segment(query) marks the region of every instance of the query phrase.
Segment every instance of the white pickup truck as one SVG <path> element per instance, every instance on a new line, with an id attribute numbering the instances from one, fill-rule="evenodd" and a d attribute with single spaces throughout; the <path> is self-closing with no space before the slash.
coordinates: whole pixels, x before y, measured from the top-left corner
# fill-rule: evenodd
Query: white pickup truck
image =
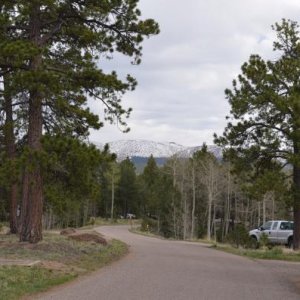
<path id="1" fill-rule="evenodd" d="M 281 244 L 289 246 L 287 247 L 292 247 L 293 241 L 293 222 L 291 221 L 279 220 L 272 220 L 274 221 L 269 221 L 265 223 L 257 229 L 251 230 L 249 233 L 250 237 L 251 237 L 256 240 L 257 243 L 259 243 L 260 237 L 262 233 L 263 233 L 267 234 L 270 243 L 275 244 Z"/>

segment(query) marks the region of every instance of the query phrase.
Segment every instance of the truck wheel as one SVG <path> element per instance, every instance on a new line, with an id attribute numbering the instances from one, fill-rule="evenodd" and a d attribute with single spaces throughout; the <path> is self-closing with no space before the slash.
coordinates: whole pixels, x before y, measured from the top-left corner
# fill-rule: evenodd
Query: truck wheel
<path id="1" fill-rule="evenodd" d="M 288 248 L 292 248 L 293 246 L 293 237 L 289 237 L 288 239 L 288 243 L 287 244 Z"/>

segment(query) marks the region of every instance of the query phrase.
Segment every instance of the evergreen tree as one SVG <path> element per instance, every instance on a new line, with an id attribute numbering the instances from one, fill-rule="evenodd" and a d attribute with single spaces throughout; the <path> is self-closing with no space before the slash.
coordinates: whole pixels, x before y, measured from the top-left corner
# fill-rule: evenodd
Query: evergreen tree
<path id="1" fill-rule="evenodd" d="M 254 162 L 256 166 L 262 169 L 267 167 L 274 161 L 292 165 L 293 169 L 293 186 L 294 232 L 294 249 L 299 249 L 300 245 L 300 84 L 299 80 L 300 72 L 300 40 L 299 27 L 296 22 L 284 20 L 280 23 L 276 23 L 273 27 L 277 35 L 277 39 L 274 43 L 274 50 L 280 52 L 281 56 L 273 61 L 266 61 L 257 55 L 252 55 L 248 61 L 242 65 L 242 74 L 238 75 L 238 80 L 233 80 L 233 88 L 225 90 L 226 96 L 231 106 L 231 116 L 232 122 L 229 122 L 222 137 L 216 137 L 216 142 L 221 145 L 232 147 L 238 154 L 238 156 L 248 161 Z"/>
<path id="2" fill-rule="evenodd" d="M 156 213 L 158 217 L 158 233 L 167 238 L 171 237 L 178 238 L 176 223 L 174 229 L 174 221 L 173 210 L 174 212 L 173 206 L 177 204 L 177 199 L 179 195 L 178 194 L 173 185 L 173 181 L 172 174 L 169 174 L 166 167 L 163 167 L 157 175 L 156 173 L 155 199 L 156 197 Z"/>
<path id="3" fill-rule="evenodd" d="M 157 191 L 159 179 L 159 169 L 153 156 L 154 155 L 151 155 L 148 160 L 143 172 L 142 177 L 144 182 L 146 193 L 146 197 L 144 200 L 144 213 L 145 213 L 150 216 L 152 215 L 157 217 L 158 211 L 157 212 L 158 206 L 158 195 Z"/>
<path id="4" fill-rule="evenodd" d="M 95 212 L 91 208 L 95 207 L 100 196 L 101 190 L 100 181 L 101 165 L 110 161 L 113 157 L 106 151 L 101 152 L 93 145 L 89 145 L 76 139 L 71 137 L 53 136 L 46 135 L 42 139 L 45 158 L 46 163 L 42 167 L 44 182 L 45 208 L 46 214 L 51 214 L 59 218 L 59 224 L 63 226 L 80 226 L 85 224 L 89 216 L 95 216 Z"/>
<path id="5" fill-rule="evenodd" d="M 110 216 L 111 222 L 112 222 L 115 216 L 115 199 L 117 187 L 118 183 L 120 179 L 120 170 L 119 166 L 116 161 L 113 161 L 109 163 L 109 164 L 105 174 L 106 180 L 107 178 L 106 183 L 109 188 L 107 189 L 110 191 L 108 199 L 109 199 L 108 203 L 110 203 Z"/>
<path id="6" fill-rule="evenodd" d="M 139 199 L 138 194 L 136 176 L 135 168 L 133 163 L 127 158 L 120 163 L 120 168 L 119 181 L 117 189 L 116 202 L 118 206 L 119 213 L 126 218 L 128 213 L 132 213 L 137 214 L 139 206 L 138 199 Z"/>
<path id="7" fill-rule="evenodd" d="M 10 84 L 9 78 L 9 74 L 4 74 L 3 77 L 3 100 L 2 98 L 5 114 L 4 135 L 5 141 L 6 153 L 6 157 L 9 161 L 12 166 L 16 163 L 16 148 L 14 128 L 14 123 L 12 103 L 12 97 L 9 84 Z M 17 214 L 17 199 L 18 189 L 17 180 L 16 176 L 11 176 L 11 181 L 8 186 L 8 190 L 10 206 L 10 233 L 18 233 Z"/>
<path id="8" fill-rule="evenodd" d="M 103 1 L 93 0 L 89 1 L 69 0 L 59 1 L 53 0 L 17 1 L 3 0 L 0 5 L 0 33 L 3 38 L 0 43 L 0 68 L 2 72 L 8 70 L 11 75 L 11 85 L 19 89 L 15 93 L 25 95 L 25 104 L 22 108 L 24 119 L 23 129 L 26 133 L 27 148 L 25 157 L 26 163 L 24 170 L 22 188 L 22 201 L 20 241 L 37 242 L 42 239 L 43 183 L 41 164 L 41 154 L 42 148 L 41 139 L 43 132 L 43 128 L 49 132 L 61 132 L 61 129 L 69 133 L 81 136 L 86 135 L 89 127 L 100 128 L 102 124 L 96 116 L 92 114 L 86 106 L 88 96 L 99 100 L 105 105 L 106 119 L 110 121 L 116 121 L 120 124 L 125 126 L 124 117 L 128 117 L 130 110 L 125 110 L 120 103 L 120 96 L 125 92 L 134 88 L 136 83 L 132 77 L 128 76 L 125 83 L 118 79 L 116 73 L 104 74 L 97 64 L 97 60 L 101 57 L 109 57 L 114 50 L 133 58 L 134 63 L 139 63 L 141 55 L 141 44 L 143 37 L 158 33 L 158 25 L 150 19 L 144 21 L 140 20 L 140 12 L 137 8 L 138 0 Z"/>

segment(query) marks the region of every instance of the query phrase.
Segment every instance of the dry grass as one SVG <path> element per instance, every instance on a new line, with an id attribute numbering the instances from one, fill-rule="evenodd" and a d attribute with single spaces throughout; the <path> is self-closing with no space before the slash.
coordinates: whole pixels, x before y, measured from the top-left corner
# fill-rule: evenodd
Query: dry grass
<path id="1" fill-rule="evenodd" d="M 0 266 L 0 299 L 10 300 L 11 299 L 17 299 L 23 295 L 42 291 L 54 285 L 60 284 L 70 280 L 80 275 L 97 269 L 119 258 L 127 252 L 127 245 L 119 241 L 113 240 L 106 245 L 94 242 L 73 240 L 66 236 L 50 233 L 45 233 L 43 241 L 37 244 L 20 243 L 15 235 L 0 235 L 0 258 L 5 259 L 38 260 L 42 262 L 37 266 L 32 267 L 16 266 Z"/>
<path id="2" fill-rule="evenodd" d="M 255 259 L 263 259 L 280 260 L 287 261 L 300 262 L 300 251 L 295 251 L 291 249 L 289 249 L 283 246 L 277 246 L 270 249 L 267 248 L 263 249 L 253 249 L 235 248 L 229 245 L 222 244 L 218 244 L 213 246 L 215 249 L 242 256 L 244 256 Z"/>

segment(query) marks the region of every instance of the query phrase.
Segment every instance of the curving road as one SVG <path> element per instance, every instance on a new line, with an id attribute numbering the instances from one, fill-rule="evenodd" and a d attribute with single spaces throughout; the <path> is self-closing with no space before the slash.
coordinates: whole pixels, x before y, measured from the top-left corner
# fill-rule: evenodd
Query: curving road
<path id="1" fill-rule="evenodd" d="M 104 235 L 119 239 L 130 245 L 130 253 L 123 259 L 88 276 L 39 295 L 38 299 L 73 300 L 94 300 L 98 299 L 109 300 L 143 300 L 154 299 L 160 300 L 176 299 L 197 300 L 207 299 L 218 300 L 236 299 L 267 300 L 300 300 L 300 295 L 296 284 L 300 282 L 300 264 L 274 261 L 252 260 L 210 249 L 206 245 L 186 242 L 160 240 L 130 233 L 127 226 L 108 226 L 97 229 Z"/>

